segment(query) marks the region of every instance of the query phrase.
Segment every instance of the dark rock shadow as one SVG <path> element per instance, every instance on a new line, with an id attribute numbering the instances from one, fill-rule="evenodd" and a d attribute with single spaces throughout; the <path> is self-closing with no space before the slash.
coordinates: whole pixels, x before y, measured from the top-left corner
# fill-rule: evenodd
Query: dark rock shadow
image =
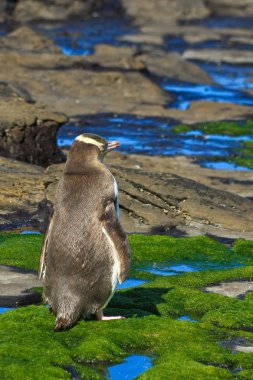
<path id="1" fill-rule="evenodd" d="M 125 317 L 131 317 L 135 316 L 142 317 L 148 315 L 153 315 L 162 316 L 158 310 L 157 305 L 165 302 L 162 296 L 172 289 L 164 288 L 146 288 L 138 287 L 122 292 L 117 292 L 112 299 L 109 304 L 104 313 L 108 315 L 110 314 L 114 315 L 119 314 Z"/>
<path id="2" fill-rule="evenodd" d="M 167 235 L 175 237 L 185 237 L 189 236 L 186 232 L 181 230 L 176 226 L 168 224 L 169 225 L 159 225 L 153 226 L 150 230 L 149 234 L 152 235 Z"/>

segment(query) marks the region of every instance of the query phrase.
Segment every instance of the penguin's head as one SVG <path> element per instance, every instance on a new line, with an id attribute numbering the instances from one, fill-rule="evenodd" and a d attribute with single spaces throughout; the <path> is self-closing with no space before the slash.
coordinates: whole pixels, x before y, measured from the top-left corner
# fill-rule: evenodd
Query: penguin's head
<path id="1" fill-rule="evenodd" d="M 98 161 L 102 161 L 106 153 L 119 146 L 119 142 L 116 141 L 108 142 L 100 136 L 94 134 L 90 134 L 82 134 L 76 137 L 70 149 L 65 167 L 64 172 L 74 174 L 72 173 L 81 174 L 86 173 L 90 171 L 94 172 L 95 168 L 99 166 Z"/>
<path id="2" fill-rule="evenodd" d="M 99 156 L 102 160 L 106 153 L 116 148 L 120 145 L 118 141 L 114 141 L 108 142 L 102 137 L 94 134 L 86 133 L 80 135 L 76 137 L 75 141 L 78 141 L 83 143 L 86 144 L 92 145 L 98 148 L 100 153 L 99 152 Z"/>

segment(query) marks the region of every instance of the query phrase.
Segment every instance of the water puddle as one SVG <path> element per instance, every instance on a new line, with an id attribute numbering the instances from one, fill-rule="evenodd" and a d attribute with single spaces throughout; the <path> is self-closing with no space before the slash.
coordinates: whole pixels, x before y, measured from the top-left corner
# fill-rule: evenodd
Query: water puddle
<path id="1" fill-rule="evenodd" d="M 201 20 L 187 21 L 180 22 L 180 24 L 185 25 L 198 25 L 203 26 L 209 28 L 217 29 L 231 28 L 248 29 L 252 30 L 253 18 L 251 17 L 221 17 L 216 16 L 212 17 L 209 17 L 205 19 Z"/>
<path id="2" fill-rule="evenodd" d="M 223 102 L 232 103 L 240 105 L 253 106 L 253 98 L 242 91 L 244 87 L 231 88 L 227 86 L 225 88 L 202 84 L 194 84 L 183 82 L 165 82 L 161 85 L 164 90 L 168 91 L 174 95 L 174 100 L 170 106 L 172 108 L 184 110 L 188 109 L 192 101 L 208 101 Z M 213 78 L 216 83 L 219 79 L 217 74 L 215 79 L 215 75 L 214 73 Z M 227 79 L 224 75 L 223 82 Z M 251 84 L 248 84 L 248 88 L 250 88 Z M 242 78 L 239 79 L 242 81 Z"/>
<path id="3" fill-rule="evenodd" d="M 241 65 L 223 64 L 219 64 L 198 62 L 198 65 L 205 71 L 206 71 L 217 85 L 219 85 L 231 90 L 248 90 L 253 89 L 253 69 L 252 65 Z"/>
<path id="4" fill-rule="evenodd" d="M 186 315 L 183 315 L 179 317 L 175 320 L 182 321 L 193 322 L 197 322 L 197 320 L 194 320 L 190 318 L 190 317 Z"/>
<path id="5" fill-rule="evenodd" d="M 186 273 L 190 273 L 208 270 L 219 270 L 235 268 L 242 265 L 237 263 L 231 262 L 227 263 L 213 262 L 194 261 L 190 263 L 174 264 L 170 264 L 166 262 L 154 263 L 152 265 L 148 265 L 137 269 L 143 271 L 153 274 L 161 276 L 173 276 L 182 274 Z"/>
<path id="6" fill-rule="evenodd" d="M 221 346 L 227 349 L 232 353 L 235 354 L 239 352 L 245 353 L 248 354 L 252 354 L 253 352 L 253 341 L 249 339 L 245 338 L 237 337 L 233 337 L 229 339 L 221 342 L 220 343 Z"/>
<path id="7" fill-rule="evenodd" d="M 124 359 L 122 363 L 111 366 L 108 369 L 108 379 L 113 380 L 130 380 L 134 379 L 141 374 L 153 366 L 152 361 L 150 357 L 143 355 L 131 355 Z"/>
<path id="8" fill-rule="evenodd" d="M 100 135 L 109 140 L 118 140 L 121 144 L 118 151 L 122 153 L 157 155 L 172 155 L 201 156 L 206 157 L 199 163 L 205 167 L 210 167 L 231 170 L 241 170 L 240 166 L 230 164 L 225 162 L 227 157 L 232 153 L 234 149 L 242 147 L 241 143 L 245 141 L 253 141 L 252 136 L 239 136 L 235 137 L 226 135 L 204 135 L 201 131 L 193 130 L 179 134 L 172 132 L 172 125 L 168 119 L 162 118 L 141 117 L 130 115 L 120 115 L 103 114 L 94 116 L 84 116 L 74 124 L 63 125 L 59 130 L 57 137 L 57 143 L 60 148 L 69 147 L 77 136 L 82 133 L 94 133 Z M 217 162 L 213 162 L 216 157 L 225 164 Z"/>
<path id="9" fill-rule="evenodd" d="M 4 307 L 0 307 L 0 314 L 10 310 L 13 310 L 13 308 Z"/>
<path id="10" fill-rule="evenodd" d="M 38 235 L 42 233 L 36 230 L 23 230 L 19 233 L 23 235 L 34 234 Z"/>
<path id="11" fill-rule="evenodd" d="M 33 25 L 33 27 L 54 41 L 61 49 L 63 54 L 68 55 L 89 55 L 93 53 L 94 47 L 98 44 L 123 45 L 123 43 L 118 41 L 117 38 L 125 34 L 131 34 L 137 32 L 124 18 L 116 17 L 94 17 L 92 18 L 80 21 L 75 20 L 63 23 L 44 23 Z"/>
<path id="12" fill-rule="evenodd" d="M 108 114 L 106 115 L 88 116 L 79 121 L 75 124 L 65 125 L 60 128 L 57 137 L 57 143 L 59 147 L 69 146 L 78 135 L 82 133 L 93 133 L 98 134 L 109 140 L 117 140 L 121 143 L 119 150 L 123 153 L 134 153 L 157 154 L 173 154 L 173 152 L 170 153 L 174 134 L 170 130 L 168 120 L 158 118 L 140 117 L 129 115 L 114 115 Z"/>
<path id="13" fill-rule="evenodd" d="M 171 131 L 171 122 L 167 119 L 144 117 L 136 117 L 129 115 L 97 115 L 87 117 L 60 128 L 57 140 L 59 147 L 70 146 L 76 136 L 82 133 L 93 133 L 101 135 L 108 139 L 119 140 L 121 144 L 119 151 L 123 153 L 133 153 L 152 155 L 174 155 L 203 156 L 207 158 L 204 163 L 199 163 L 205 167 L 219 168 L 230 170 L 242 170 L 240 166 L 226 163 L 226 158 L 232 153 L 230 149 L 239 148 L 241 139 L 224 136 L 206 136 L 200 133 L 185 133 L 177 135 Z M 170 107 L 183 110 L 188 109 L 192 101 L 205 101 L 226 102 L 241 105 L 253 106 L 253 99 L 247 91 L 253 89 L 253 68 L 249 65 L 243 65 L 215 64 L 196 61 L 195 63 L 208 73 L 214 82 L 214 85 L 196 84 L 171 80 L 170 78 L 163 78 L 159 80 L 159 84 L 163 90 L 168 91 L 173 95 L 174 99 Z M 130 43 L 119 39 L 124 35 L 131 35 L 137 32 L 136 28 L 131 25 L 130 21 L 120 17 L 94 17 L 88 20 L 51 23 L 42 23 L 32 26 L 54 41 L 61 48 L 63 53 L 67 55 L 87 55 L 92 54 L 96 45 L 104 43 L 116 46 L 123 46 Z M 187 43 L 182 37 L 167 35 L 164 40 L 164 50 L 183 53 L 188 48 L 227 48 L 230 42 L 228 36 L 223 36 L 219 39 L 192 44 Z M 252 18 L 246 19 L 216 17 L 192 23 L 194 25 L 201 25 L 209 27 L 230 28 L 242 27 L 247 28 L 252 26 Z M 219 157 L 221 163 L 215 162 L 214 156 Z M 238 49 L 246 45 L 238 43 Z"/>
<path id="14" fill-rule="evenodd" d="M 222 162 L 205 162 L 201 164 L 203 167 L 211 169 L 220 170 L 235 170 L 248 171 L 252 172 L 253 170 L 249 168 L 237 165 L 232 163 L 226 162 L 220 161 Z"/>
<path id="15" fill-rule="evenodd" d="M 138 286 L 143 284 L 147 282 L 148 281 L 137 279 L 127 279 L 127 280 L 122 283 L 123 284 L 118 284 L 116 288 L 118 290 L 126 289 Z"/>
<path id="16" fill-rule="evenodd" d="M 4 22 L 0 23 L 0 37 L 2 37 L 8 34 L 13 28 L 13 27 L 12 23 L 11 23 Z"/>

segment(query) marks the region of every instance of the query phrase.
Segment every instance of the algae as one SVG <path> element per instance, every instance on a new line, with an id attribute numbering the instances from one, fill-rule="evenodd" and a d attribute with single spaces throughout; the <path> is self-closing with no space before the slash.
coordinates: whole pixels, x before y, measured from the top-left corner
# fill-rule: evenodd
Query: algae
<path id="1" fill-rule="evenodd" d="M 236 164 L 237 165 L 246 167 L 250 169 L 253 169 L 253 142 L 251 141 L 242 141 L 241 143 L 241 147 L 238 148 L 234 150 L 234 156 L 230 157 L 229 161 Z"/>
<path id="2" fill-rule="evenodd" d="M 253 136 L 253 120 L 247 120 L 245 121 L 214 121 L 203 123 L 199 123 L 192 125 L 186 125 L 182 124 L 176 125 L 172 127 L 172 132 L 179 134 L 188 132 L 192 130 L 198 130 L 207 135 L 211 135 L 213 134 L 217 135 L 238 136 L 245 136 L 243 135 Z"/>
<path id="3" fill-rule="evenodd" d="M 215 121 L 190 125 L 179 124 L 172 127 L 172 132 L 179 134 L 183 134 L 195 130 L 199 131 L 203 133 L 203 135 L 223 135 L 224 137 L 229 136 L 235 137 L 246 136 L 249 138 L 253 136 L 253 120 L 247 120 L 245 121 L 237 121 L 239 122 L 231 121 Z M 226 161 L 235 165 L 246 168 L 253 169 L 253 141 L 249 140 L 239 141 L 238 142 L 240 145 L 236 148 L 232 148 L 228 149 L 228 154 L 225 154 L 222 158 L 219 156 L 212 156 L 212 161 L 215 162 Z"/>
<path id="4" fill-rule="evenodd" d="M 114 315 L 121 313 L 126 319 L 107 322 L 87 321 L 80 321 L 69 331 L 56 333 L 52 331 L 54 318 L 46 307 L 33 305 L 5 312 L 0 317 L 0 367 L 1 379 L 15 380 L 34 379 L 71 379 L 71 369 L 83 379 L 103 379 L 107 376 L 106 365 L 120 362 L 128 355 L 139 353 L 154 357 L 154 366 L 139 376 L 138 379 L 187 379 L 253 379 L 252 354 L 239 353 L 233 354 L 227 348 L 222 346 L 221 342 L 236 337 L 252 340 L 253 313 L 253 298 L 250 293 L 243 299 L 235 299 L 212 293 L 205 293 L 204 287 L 218 282 L 253 278 L 253 242 L 240 239 L 230 248 L 207 237 L 179 238 L 155 236 L 129 235 L 133 261 L 131 276 L 149 281 L 137 287 L 117 291 L 104 313 Z M 1 234 L 0 239 L 0 264 L 16 265 L 31 269 L 36 269 L 43 237 L 34 235 Z M 140 270 L 140 265 L 149 265 L 153 262 L 165 262 L 172 263 L 189 262 L 193 260 L 200 260 L 215 263 L 237 263 L 242 266 L 234 268 L 202 271 L 167 277 L 156 275 Z M 183 314 L 197 321 L 195 322 L 175 320 Z"/>

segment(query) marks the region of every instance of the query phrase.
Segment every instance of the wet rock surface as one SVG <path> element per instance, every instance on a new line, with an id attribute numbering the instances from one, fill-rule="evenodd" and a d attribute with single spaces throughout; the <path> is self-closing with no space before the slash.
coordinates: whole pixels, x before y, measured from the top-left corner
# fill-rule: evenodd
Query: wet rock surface
<path id="1" fill-rule="evenodd" d="M 209 292 L 220 294 L 228 297 L 235 298 L 235 297 L 242 298 L 248 293 L 253 291 L 253 282 L 251 281 L 235 281 L 231 282 L 225 282 L 218 285 L 210 286 L 205 288 L 206 291 Z"/>
<path id="2" fill-rule="evenodd" d="M 32 293 L 31 289 L 38 287 L 41 287 L 41 283 L 38 279 L 37 274 L 33 271 L 26 270 L 9 266 L 0 265 L 0 305 L 3 307 L 15 307 L 38 303 L 42 300 L 38 293 Z"/>
<path id="3" fill-rule="evenodd" d="M 98 117 L 98 122 L 91 125 L 97 128 L 101 114 L 147 118 L 158 117 L 166 119 L 171 125 L 182 122 L 189 124 L 214 120 L 240 120 L 252 117 L 252 77 L 250 69 L 240 64 L 251 63 L 252 30 L 250 29 L 251 5 L 246 1 L 239 4 L 232 4 L 225 0 L 195 1 L 122 1 L 122 7 L 117 2 L 93 1 L 82 2 L 25 0 L 27 1 L 5 1 L 0 8 L 2 17 L 16 22 L 0 28 L 0 64 L 1 130 L 1 154 L 44 166 L 62 158 L 55 146 L 55 139 L 58 127 L 67 120 L 57 112 L 67 113 L 71 123 L 81 118 L 87 123 L 87 116 Z M 252 216 L 252 173 L 220 171 L 202 168 L 195 163 L 194 157 L 159 157 L 155 156 L 115 155 L 108 158 L 108 162 L 120 185 L 121 197 L 122 221 L 128 232 L 153 232 L 179 235 L 204 233 L 222 236 L 243 236 L 251 238 L 250 223 Z M 23 224 L 44 229 L 54 195 L 54 189 L 62 169 L 61 165 L 51 165 L 45 173 L 42 168 L 2 158 L 4 175 L 3 186 L 4 190 L 1 203 L 2 216 L 1 223 L 4 228 L 11 228 Z M 143 118 L 143 125 L 133 124 L 137 135 L 135 144 L 145 144 L 142 139 L 148 128 Z M 243 10 L 247 9 L 247 19 L 223 19 L 224 14 L 241 17 Z M 189 97 L 179 89 L 188 86 L 192 93 L 201 93 L 200 97 Z M 163 134 L 161 122 L 156 127 L 161 130 L 159 138 L 164 145 L 166 140 Z M 215 65 L 222 62 L 233 64 L 232 68 Z M 223 69 L 228 72 L 222 83 Z M 16 183 L 21 183 L 20 195 Z M 104 134 L 102 128 L 95 133 Z M 151 132 L 150 137 L 151 144 L 154 137 Z M 88 20 L 82 18 L 93 14 Z"/>
<path id="4" fill-rule="evenodd" d="M 195 162 L 201 145 L 191 140 L 190 156 L 157 156 L 156 144 L 165 145 L 172 126 L 182 122 L 188 124 L 217 120 L 252 119 L 253 92 L 252 55 L 253 40 L 252 25 L 253 8 L 250 0 L 235 2 L 224 0 L 146 0 L 122 0 L 121 6 L 117 1 L 17 0 L 5 0 L 0 5 L 0 20 L 10 23 L 0 25 L 0 111 L 1 154 L 10 157 L 0 157 L 1 192 L 0 201 L 0 229 L 21 231 L 32 228 L 44 232 L 53 206 L 55 191 L 64 164 L 51 163 L 63 158 L 55 146 L 57 130 L 67 119 L 57 112 L 68 114 L 77 131 L 76 120 L 84 120 L 84 127 L 93 128 L 99 134 L 104 134 L 103 118 L 119 120 L 119 128 L 136 129 L 135 140 L 131 140 L 134 153 L 134 144 L 138 145 L 138 152 L 145 153 L 148 144 L 153 149 L 150 156 L 115 153 L 107 157 L 106 163 L 118 181 L 120 193 L 121 220 L 127 232 L 181 236 L 210 235 L 228 244 L 236 238 L 252 239 L 253 195 L 251 166 L 247 163 L 249 171 L 205 169 Z M 223 246 L 219 248 L 223 253 L 216 270 L 205 271 L 200 275 L 184 272 L 189 263 L 177 265 L 178 278 L 157 275 L 153 284 L 151 274 L 144 271 L 145 281 L 135 271 L 133 278 L 140 286 L 136 289 L 128 289 L 115 296 L 111 305 L 130 319 L 116 322 L 123 325 L 121 332 L 115 324 L 115 334 L 103 334 L 107 327 L 95 329 L 85 324 L 70 331 L 71 355 L 67 353 L 65 338 L 52 337 L 43 333 L 53 325 L 46 308 L 32 306 L 26 310 L 17 310 L 3 317 L 5 321 L 3 330 L 9 345 L 5 344 L 5 357 L 11 362 L 24 367 L 23 350 L 27 357 L 27 340 L 31 343 L 33 355 L 28 373 L 33 371 L 35 358 L 40 371 L 56 378 L 67 374 L 77 377 L 82 366 L 98 358 L 121 360 L 123 347 L 118 341 L 117 333 L 125 347 L 137 347 L 136 352 L 146 351 L 149 340 L 154 340 L 152 351 L 166 354 L 161 363 L 161 374 L 167 373 L 169 378 L 183 378 L 189 369 L 189 378 L 206 377 L 219 378 L 228 377 L 244 368 L 246 372 L 239 375 L 246 378 L 251 376 L 246 370 L 252 367 L 250 360 L 230 354 L 238 352 L 252 355 L 252 341 L 246 338 L 231 338 L 235 330 L 241 330 L 244 337 L 252 330 L 252 283 L 249 262 L 222 264 L 234 251 Z M 205 237 L 187 239 L 169 238 L 165 245 L 158 241 L 164 237 L 130 235 L 129 239 L 142 239 L 133 250 L 135 256 L 146 260 L 156 239 L 155 260 L 165 248 L 177 258 L 192 260 L 193 255 L 207 253 L 205 260 L 211 260 L 218 247 Z M 40 301 L 40 297 L 29 290 L 40 285 L 34 272 L 22 271 L 12 267 L 0 266 L 0 304 L 4 306 L 19 306 Z M 194 313 L 205 322 L 200 330 L 197 322 L 188 330 L 187 323 L 173 320 L 182 315 L 182 320 L 195 321 Z M 246 256 L 251 254 L 249 242 L 240 239 L 241 253 L 246 262 Z M 40 350 L 33 330 L 26 329 L 31 320 L 42 338 Z M 19 330 L 23 333 L 19 341 L 20 352 L 16 356 L 14 348 Z M 223 143 L 216 136 L 216 154 L 222 151 Z M 251 134 L 244 148 L 250 154 Z M 48 352 L 57 352 L 57 357 L 53 361 L 48 357 Z M 167 352 L 160 344 L 169 341 L 171 346 Z M 150 133 L 152 121 L 159 132 Z M 210 140 L 210 136 L 198 135 L 196 139 Z M 221 334 L 210 337 L 220 326 L 222 330 Z M 87 119 L 92 117 L 97 119 L 91 126 Z M 147 317 L 154 313 L 152 321 L 159 315 L 154 324 Z M 74 361 L 79 355 L 87 361 Z M 188 145 L 178 152 L 189 152 Z M 62 353 L 68 363 L 63 367 Z M 35 270 L 38 259 L 36 255 L 33 265 Z M 126 132 L 124 143 L 130 143 Z M 225 349 L 223 358 L 219 343 Z M 39 236 L 37 255 L 42 240 Z M 151 238 L 148 244 L 144 245 L 145 238 Z M 232 145 L 237 149 L 239 143 L 234 141 Z M 124 125 L 124 115 L 130 119 Z M 97 355 L 96 347 L 103 349 Z M 159 356 L 153 365 L 159 365 Z M 131 341 L 135 329 L 137 336 Z M 149 135 L 147 143 L 142 138 Z M 10 257 L 14 249 L 9 247 Z M 90 377 L 101 375 L 94 372 Z M 21 249 L 14 241 L 15 248 Z M 159 118 L 166 120 L 165 125 Z"/>
<path id="5" fill-rule="evenodd" d="M 248 178 L 245 173 L 236 172 L 235 177 L 230 179 L 234 193 L 222 190 L 227 189 L 226 180 L 227 172 L 222 172 L 218 177 L 215 170 L 207 169 L 201 169 L 184 158 L 175 160 L 168 157 L 154 157 L 114 154 L 106 160 L 108 166 L 118 181 L 120 193 L 121 220 L 127 232 L 158 233 L 168 234 L 176 236 L 189 236 L 203 234 L 230 238 L 243 237 L 253 239 L 250 223 L 253 213 L 252 202 L 243 196 L 251 196 L 251 188 L 248 184 Z M 48 167 L 45 171 L 40 167 L 2 158 L 4 177 L 4 190 L 1 203 L 2 216 L 1 220 L 2 228 L 11 229 L 26 225 L 44 231 L 46 226 L 51 207 L 50 204 L 54 202 L 55 189 L 62 172 L 63 164 L 55 164 Z"/>
<path id="6" fill-rule="evenodd" d="M 248 354 L 253 353 L 253 342 L 243 338 L 237 337 L 235 337 L 231 339 L 226 341 L 221 342 L 221 345 L 232 352 L 232 353 L 236 353 L 240 352 Z"/>
<path id="7" fill-rule="evenodd" d="M 241 50 L 239 55 L 238 50 L 228 49 L 230 50 L 204 49 L 199 50 L 186 50 L 183 55 L 184 59 L 195 60 L 201 60 L 209 62 L 221 63 L 223 62 L 233 64 L 253 64 L 253 51 L 244 50 L 246 51 Z"/>
<path id="8" fill-rule="evenodd" d="M 10 33 L 6 36 L 2 38 L 2 50 L 19 51 L 25 53 L 31 52 L 40 54 L 44 52 L 55 54 L 60 53 L 60 48 L 55 45 L 51 40 L 41 35 L 41 34 L 26 26 L 21 26 Z"/>
<path id="9" fill-rule="evenodd" d="M 0 104 L 0 131 L 1 139 L 0 144 L 1 154 L 9 156 L 24 161 L 37 164 L 47 164 L 51 161 L 59 161 L 62 155 L 56 146 L 56 134 L 61 124 L 68 120 L 64 115 L 51 112 L 36 105 L 27 103 L 22 100 L 2 100 Z"/>
<path id="10" fill-rule="evenodd" d="M 0 224 L 1 230 L 16 228 L 25 225 L 32 225 L 46 228 L 47 218 L 50 211 L 45 201 L 43 182 L 41 178 L 43 174 L 44 170 L 42 167 L 25 163 L 18 161 L 2 157 L 0 158 L 1 184 L 0 207 Z"/>
<path id="11" fill-rule="evenodd" d="M 83 17 L 88 16 L 94 11 L 98 10 L 103 5 L 104 1 L 102 0 L 87 0 L 83 1 L 81 0 L 70 2 L 67 0 L 53 1 L 31 0 L 24 0 L 20 1 L 17 1 L 15 6 L 12 12 L 12 16 L 15 20 L 23 22 L 38 20 L 63 20 L 69 17 Z"/>

